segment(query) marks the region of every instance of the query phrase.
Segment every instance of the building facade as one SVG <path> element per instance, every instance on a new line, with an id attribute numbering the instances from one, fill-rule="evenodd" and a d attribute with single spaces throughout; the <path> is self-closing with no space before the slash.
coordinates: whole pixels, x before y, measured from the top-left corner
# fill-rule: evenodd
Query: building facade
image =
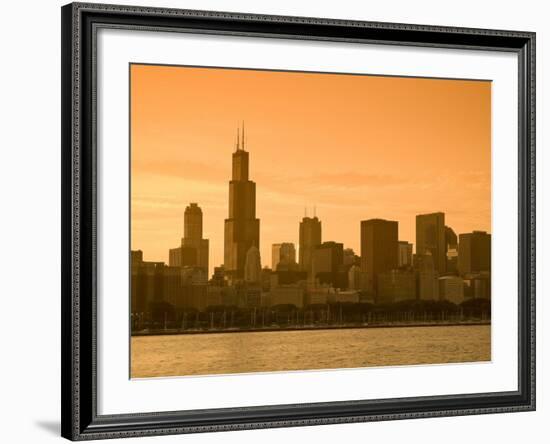
<path id="1" fill-rule="evenodd" d="M 462 303 L 464 300 L 464 282 L 462 278 L 457 276 L 446 276 L 438 278 L 439 286 L 439 299 L 449 301 L 458 304 Z"/>
<path id="2" fill-rule="evenodd" d="M 471 233 L 459 234 L 458 261 L 458 268 L 461 275 L 471 273 L 490 272 L 491 268 L 491 235 L 483 231 L 474 231 Z"/>
<path id="3" fill-rule="evenodd" d="M 309 276 L 313 276 L 313 258 L 316 247 L 322 243 L 322 230 L 321 221 L 316 217 L 304 217 L 300 223 L 299 228 L 299 265 L 301 270 L 306 272 Z"/>
<path id="4" fill-rule="evenodd" d="M 398 267 L 408 267 L 412 266 L 412 262 L 413 246 L 412 244 L 406 241 L 398 241 Z"/>
<path id="5" fill-rule="evenodd" d="M 316 247 L 314 252 L 312 269 L 315 277 L 318 279 L 321 284 L 325 283 L 330 284 L 337 288 L 347 288 L 347 272 L 343 271 L 343 244 L 331 241 L 327 242 L 324 242 Z"/>
<path id="6" fill-rule="evenodd" d="M 429 254 L 415 254 L 413 257 L 413 265 L 416 276 L 417 294 L 417 299 L 422 300 L 439 300 L 439 287 L 438 282 L 439 274 L 435 269 L 433 255 Z"/>
<path id="7" fill-rule="evenodd" d="M 348 271 L 348 288 L 351 290 L 367 290 L 368 282 L 367 272 L 362 271 L 360 267 L 356 265 L 352 265 Z"/>
<path id="8" fill-rule="evenodd" d="M 244 280 L 247 282 L 260 284 L 261 280 L 261 271 L 262 273 L 260 252 L 256 246 L 251 246 L 246 254 L 244 272 Z"/>
<path id="9" fill-rule="evenodd" d="M 434 265 L 435 270 L 442 275 L 446 270 L 446 244 L 445 215 L 441 212 L 419 215 L 416 216 L 416 254 L 432 254 Z"/>
<path id="10" fill-rule="evenodd" d="M 184 214 L 184 236 L 181 240 L 180 246 L 169 250 L 169 265 L 176 267 L 200 267 L 208 272 L 209 264 L 209 239 L 203 239 L 203 217 L 201 208 L 195 203 L 190 203 L 186 208 Z"/>
<path id="11" fill-rule="evenodd" d="M 361 221 L 361 269 L 367 274 L 367 290 L 373 292 L 376 301 L 377 295 L 377 281 L 379 274 L 395 269 L 398 265 L 398 222 L 379 219 L 372 219 Z"/>
<path id="12" fill-rule="evenodd" d="M 245 263 L 247 253 L 251 247 L 260 248 L 260 221 L 256 216 L 256 184 L 249 179 L 249 154 L 245 149 L 244 126 L 242 132 L 242 143 L 237 140 L 236 150 L 232 156 L 232 179 L 229 184 L 229 215 L 225 221 L 224 238 L 224 266 L 226 275 L 230 281 L 242 280 L 244 276 Z"/>
<path id="13" fill-rule="evenodd" d="M 272 270 L 277 271 L 279 264 L 286 269 L 288 269 L 293 266 L 296 262 L 296 251 L 295 247 L 293 243 L 278 243 L 272 245 Z"/>
<path id="14" fill-rule="evenodd" d="M 297 285 L 279 285 L 279 286 L 272 288 L 270 292 L 270 306 L 283 305 L 293 305 L 298 308 L 302 308 L 304 305 L 304 287 Z"/>
<path id="15" fill-rule="evenodd" d="M 378 303 L 391 303 L 406 300 L 412 300 L 416 299 L 416 281 L 414 272 L 406 270 L 391 270 L 378 275 Z"/>

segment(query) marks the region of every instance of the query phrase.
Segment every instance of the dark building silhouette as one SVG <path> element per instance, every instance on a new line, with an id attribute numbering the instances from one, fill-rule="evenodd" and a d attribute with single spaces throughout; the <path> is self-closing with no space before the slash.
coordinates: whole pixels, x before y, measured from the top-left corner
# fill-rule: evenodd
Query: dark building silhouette
<path id="1" fill-rule="evenodd" d="M 181 284 L 181 289 L 182 295 L 175 304 L 176 312 L 180 312 L 187 309 L 204 310 L 207 305 L 207 271 L 202 267 L 185 267 L 180 268 Z"/>
<path id="2" fill-rule="evenodd" d="M 272 269 L 277 270 L 280 264 L 282 269 L 287 270 L 296 270 L 296 252 L 295 247 L 293 243 L 280 243 L 272 245 Z"/>
<path id="3" fill-rule="evenodd" d="M 225 278 L 225 271 L 223 266 L 218 266 L 220 267 L 214 267 L 214 270 L 210 280 L 210 283 L 215 286 L 224 286 L 226 285 Z"/>
<path id="4" fill-rule="evenodd" d="M 143 262 L 143 254 L 142 250 L 132 250 L 131 253 L 131 267 L 138 266 Z"/>
<path id="5" fill-rule="evenodd" d="M 434 262 L 434 267 L 437 272 L 441 274 L 446 271 L 446 242 L 445 215 L 441 212 L 426 214 L 416 216 L 416 254 L 431 254 Z"/>
<path id="6" fill-rule="evenodd" d="M 181 246 L 169 250 L 169 265 L 176 267 L 200 267 L 207 271 L 209 266 L 209 239 L 202 239 L 203 233 L 203 228 L 202 211 L 197 203 L 192 203 L 185 208 L 184 219 L 184 236 L 181 240 Z"/>
<path id="7" fill-rule="evenodd" d="M 317 246 L 314 252 L 314 267 L 315 273 L 328 272 L 339 272 L 343 264 L 343 244 L 331 241 L 327 241 Z"/>
<path id="8" fill-rule="evenodd" d="M 143 261 L 143 255 L 141 250 L 131 251 L 131 312 L 137 314 L 150 316 L 154 309 L 155 304 L 159 305 L 163 303 L 167 304 L 173 308 L 182 303 L 182 287 L 181 268 L 168 266 L 163 262 L 153 262 Z"/>
<path id="9" fill-rule="evenodd" d="M 180 267 L 197 266 L 198 262 L 198 253 L 196 248 L 186 246 L 182 246 L 169 250 L 169 266 Z"/>
<path id="10" fill-rule="evenodd" d="M 413 245 L 406 241 L 398 241 L 398 267 L 412 267 L 412 255 Z"/>
<path id="11" fill-rule="evenodd" d="M 491 299 L 491 278 L 490 273 L 482 273 L 480 274 L 473 274 L 468 276 L 464 281 L 464 297 L 470 299 L 470 298 L 479 299 Z"/>
<path id="12" fill-rule="evenodd" d="M 256 217 L 256 184 L 249 180 L 249 154 L 245 149 L 244 124 L 242 131 L 242 142 L 237 138 L 236 150 L 232 156 L 232 179 L 229 184 L 229 217 L 225 220 L 224 241 L 224 266 L 227 277 L 231 281 L 243 279 L 246 257 L 251 246 L 259 249 L 260 221 Z"/>
<path id="13" fill-rule="evenodd" d="M 378 303 L 392 303 L 407 300 L 416 300 L 416 278 L 415 274 L 412 270 L 404 269 L 395 269 L 378 274 Z"/>
<path id="14" fill-rule="evenodd" d="M 375 297 L 377 292 L 377 281 L 379 274 L 398 268 L 398 222 L 379 219 L 371 219 L 369 220 L 361 221 L 361 265 L 362 271 L 367 273 L 367 290 L 374 293 Z"/>
<path id="15" fill-rule="evenodd" d="M 491 271 L 491 235 L 483 231 L 474 231 L 471 233 L 459 234 L 458 263 L 458 267 L 460 274 L 487 272 Z"/>
<path id="16" fill-rule="evenodd" d="M 344 265 L 348 270 L 354 265 L 360 266 L 360 257 L 356 255 L 353 249 L 351 248 L 345 248 L 344 251 L 344 260 L 343 258 Z"/>
<path id="17" fill-rule="evenodd" d="M 312 268 L 315 276 L 321 284 L 330 284 L 337 288 L 347 288 L 347 282 L 348 280 L 347 271 L 344 271 L 344 253 L 343 244 L 331 241 L 327 241 L 317 246 L 314 251 Z"/>
<path id="18" fill-rule="evenodd" d="M 446 250 L 452 249 L 456 249 L 458 245 L 458 238 L 456 234 L 452 228 L 448 226 L 445 226 L 445 236 Z"/>
<path id="19" fill-rule="evenodd" d="M 439 290 L 438 281 L 439 275 L 434 264 L 433 256 L 429 252 L 426 254 L 415 254 L 413 257 L 413 266 L 416 276 L 416 287 L 417 299 L 422 300 L 439 300 Z"/>
<path id="20" fill-rule="evenodd" d="M 277 276 L 277 283 L 283 285 L 291 284 L 295 284 L 301 281 L 307 281 L 307 273 L 302 271 L 296 270 L 279 270 L 271 273 Z"/>
<path id="21" fill-rule="evenodd" d="M 260 253 L 257 247 L 253 246 L 248 249 L 245 260 L 244 275 L 245 281 L 251 283 L 261 283 L 261 271 L 262 270 Z"/>
<path id="22" fill-rule="evenodd" d="M 458 237 L 454 231 L 451 227 L 445 226 L 446 252 L 446 275 L 456 275 L 458 271 Z"/>
<path id="23" fill-rule="evenodd" d="M 316 247 L 320 245 L 322 241 L 322 229 L 320 220 L 315 216 L 311 218 L 306 216 L 301 220 L 299 228 L 299 265 L 301 270 L 311 275 L 313 274 L 313 258 Z"/>

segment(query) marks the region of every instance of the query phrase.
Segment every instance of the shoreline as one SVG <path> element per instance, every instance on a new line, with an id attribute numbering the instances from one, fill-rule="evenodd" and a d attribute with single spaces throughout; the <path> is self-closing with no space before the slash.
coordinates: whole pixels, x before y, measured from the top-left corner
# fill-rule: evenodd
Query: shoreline
<path id="1" fill-rule="evenodd" d="M 270 327 L 246 329 L 228 329 L 186 330 L 182 331 L 178 329 L 147 331 L 148 332 L 139 331 L 131 333 L 131 337 L 156 336 L 187 335 L 219 334 L 232 333 L 268 333 L 277 332 L 298 331 L 358 329 L 379 328 L 402 328 L 431 327 L 476 326 L 491 325 L 491 320 L 487 321 L 475 321 L 453 322 L 427 323 L 391 323 L 377 324 L 355 325 L 343 325 L 333 326 L 329 325 L 321 326 L 304 326 L 282 327 Z"/>

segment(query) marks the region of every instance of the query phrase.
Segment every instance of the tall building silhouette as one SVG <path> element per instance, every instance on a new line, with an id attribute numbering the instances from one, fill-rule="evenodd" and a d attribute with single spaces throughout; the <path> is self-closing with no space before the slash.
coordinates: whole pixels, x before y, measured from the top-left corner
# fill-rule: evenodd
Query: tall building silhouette
<path id="1" fill-rule="evenodd" d="M 185 267 L 189 266 L 202 268 L 207 274 L 209 265 L 209 239 L 203 239 L 203 217 L 201 208 L 195 203 L 190 203 L 186 208 L 184 214 L 184 237 L 182 238 L 180 247 L 170 249 L 169 254 L 169 266 Z"/>
<path id="2" fill-rule="evenodd" d="M 301 220 L 299 227 L 299 265 L 301 270 L 307 272 L 312 278 L 313 274 L 313 259 L 316 247 L 321 245 L 322 233 L 321 221 L 315 216 L 311 218 L 306 216 Z"/>
<path id="3" fill-rule="evenodd" d="M 417 289 L 417 298 L 421 300 L 439 300 L 439 291 L 438 280 L 439 274 L 435 268 L 433 256 L 429 252 L 425 254 L 415 254 L 413 257 L 413 266 L 416 273 Z"/>
<path id="4" fill-rule="evenodd" d="M 313 271 L 315 278 L 317 278 L 321 284 L 329 284 L 337 288 L 347 288 L 348 282 L 347 272 L 343 272 L 343 260 L 344 256 L 343 251 L 343 244 L 332 241 L 324 242 L 316 247 L 313 256 Z"/>
<path id="5" fill-rule="evenodd" d="M 484 231 L 474 231 L 470 233 L 459 234 L 458 261 L 458 269 L 461 274 L 487 272 L 491 270 L 491 235 Z"/>
<path id="6" fill-rule="evenodd" d="M 378 276 L 382 273 L 387 272 L 398 267 L 398 222 L 379 219 L 372 219 L 361 221 L 361 267 L 363 271 L 367 273 L 367 289 L 375 294 L 376 298 Z"/>
<path id="7" fill-rule="evenodd" d="M 440 212 L 425 214 L 416 216 L 416 254 L 431 254 L 433 259 L 435 270 L 442 275 L 446 270 L 446 240 L 445 217 L 444 213 Z"/>
<path id="8" fill-rule="evenodd" d="M 343 265 L 343 244 L 332 241 L 328 241 L 316 246 L 313 259 L 315 273 L 336 273 L 340 271 Z"/>
<path id="9" fill-rule="evenodd" d="M 230 280 L 244 279 L 244 271 L 247 252 L 253 246 L 259 249 L 259 231 L 260 221 L 256 217 L 256 183 L 249 180 L 249 154 L 245 149 L 245 135 L 243 123 L 242 134 L 242 140 L 240 140 L 238 131 L 237 136 L 236 150 L 232 156 L 232 179 L 229 184 L 229 212 L 228 217 L 225 221 L 224 238 L 224 265 L 226 274 Z"/>

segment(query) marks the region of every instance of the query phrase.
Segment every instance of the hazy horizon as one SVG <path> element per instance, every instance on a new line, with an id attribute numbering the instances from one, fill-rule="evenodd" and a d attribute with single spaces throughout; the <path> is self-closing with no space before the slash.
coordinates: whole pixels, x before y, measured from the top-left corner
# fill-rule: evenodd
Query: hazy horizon
<path id="1" fill-rule="evenodd" d="M 399 239 L 415 244 L 415 215 L 440 211 L 445 213 L 445 223 L 458 234 L 475 230 L 491 231 L 491 82 L 410 78 L 141 65 L 131 65 L 131 113 L 132 187 L 131 192 L 132 250 L 142 249 L 145 260 L 168 261 L 168 250 L 179 245 L 183 232 L 183 216 L 186 205 L 195 201 L 203 210 L 203 237 L 210 240 L 210 270 L 223 263 L 224 220 L 228 217 L 228 183 L 231 178 L 231 156 L 234 151 L 237 127 L 246 121 L 246 149 L 250 154 L 250 180 L 255 181 L 257 216 L 260 220 L 260 251 L 263 265 L 271 266 L 271 244 L 291 241 L 298 249 L 298 227 L 307 205 L 309 217 L 313 215 L 313 206 L 322 224 L 322 241 L 336 241 L 360 254 L 360 221 L 375 218 L 399 221 Z"/>

